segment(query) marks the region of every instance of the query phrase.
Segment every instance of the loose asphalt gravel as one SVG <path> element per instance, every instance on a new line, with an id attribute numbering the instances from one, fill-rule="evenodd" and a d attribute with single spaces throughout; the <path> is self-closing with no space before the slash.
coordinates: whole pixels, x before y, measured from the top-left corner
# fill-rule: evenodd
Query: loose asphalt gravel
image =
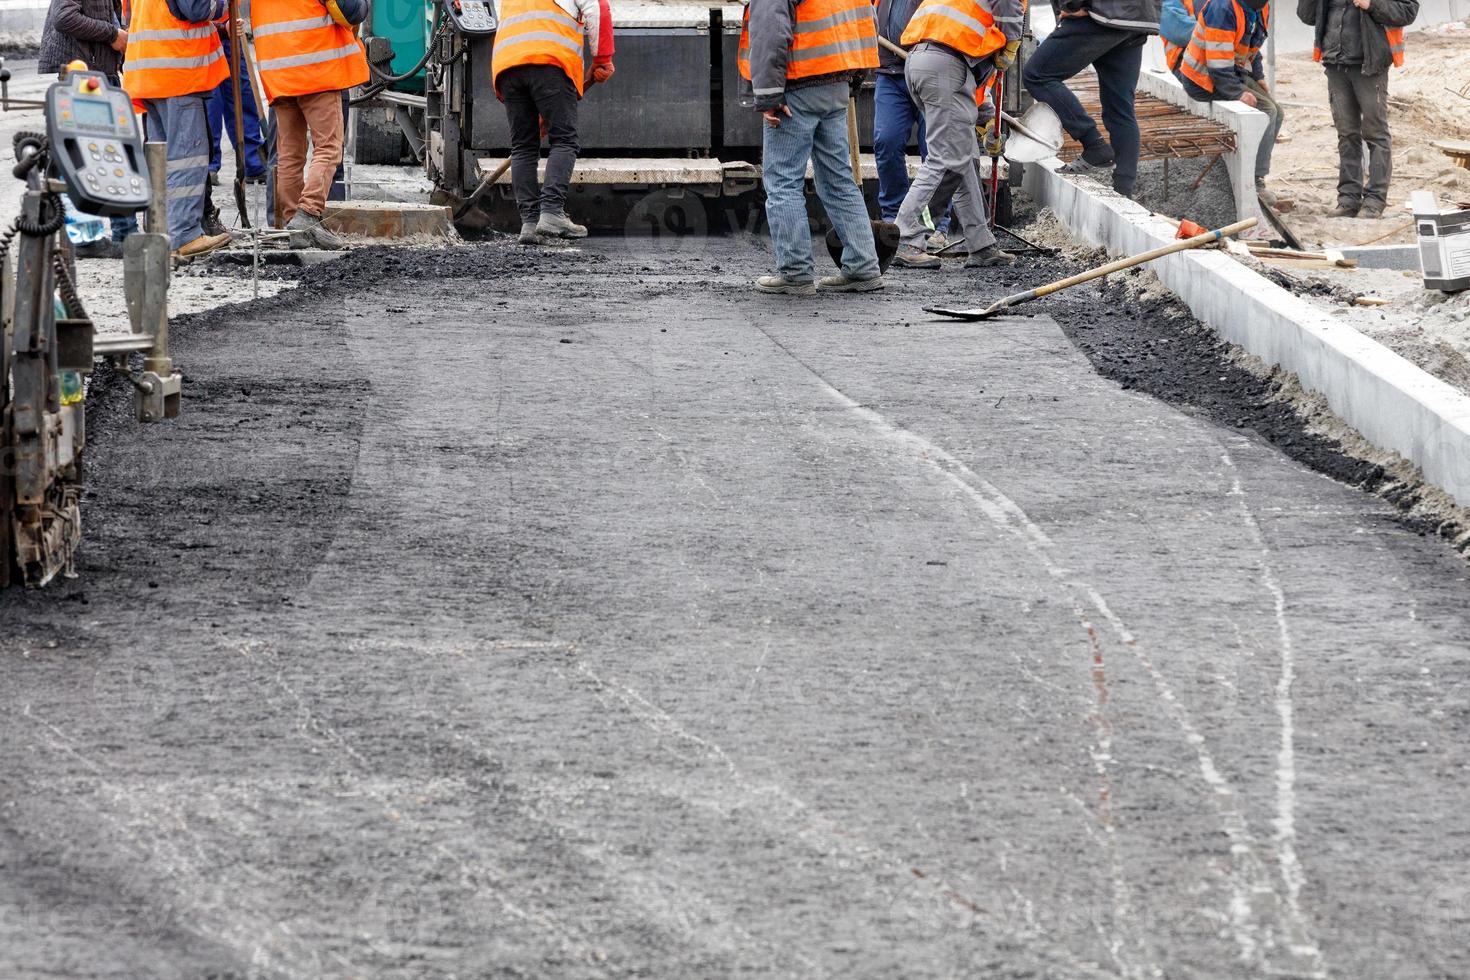
<path id="1" fill-rule="evenodd" d="M 886 293 L 815 300 L 754 296 L 745 284 L 769 262 L 759 242 L 737 237 L 676 243 L 601 240 L 546 256 L 499 243 L 434 252 L 367 251 L 313 271 L 298 292 L 180 321 L 175 355 L 188 373 L 183 418 L 139 428 L 123 383 L 100 372 L 91 395 L 90 483 L 80 578 L 43 592 L 6 594 L 0 729 L 0 976 L 137 978 L 418 977 L 1450 977 L 1470 975 L 1470 691 L 1470 579 L 1465 562 L 1366 491 L 1375 474 L 1318 440 L 1167 300 L 1134 301 L 1121 287 L 1078 291 L 988 324 L 932 323 L 919 307 L 938 298 L 972 304 L 1069 271 L 1057 259 L 991 275 L 896 273 Z"/>

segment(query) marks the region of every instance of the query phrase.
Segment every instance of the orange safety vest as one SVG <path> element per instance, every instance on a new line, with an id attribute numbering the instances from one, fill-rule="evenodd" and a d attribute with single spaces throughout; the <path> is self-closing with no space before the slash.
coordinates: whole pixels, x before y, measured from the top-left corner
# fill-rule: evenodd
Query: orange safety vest
<path id="1" fill-rule="evenodd" d="M 1395 67 L 1402 67 L 1404 63 L 1404 28 L 1383 28 L 1391 50 L 1392 62 Z M 1321 63 L 1322 53 L 1320 47 L 1314 46 L 1313 60 Z"/>
<path id="2" fill-rule="evenodd" d="M 564 10 L 553 0 L 504 0 L 500 8 L 501 17 L 492 50 L 492 84 L 498 92 L 498 77 L 504 70 L 527 65 L 552 65 L 560 68 L 574 84 L 579 95 L 583 93 L 585 81 L 584 52 L 584 32 L 582 23 Z"/>
<path id="3" fill-rule="evenodd" d="M 1185 48 L 1173 44 L 1166 39 L 1160 36 L 1167 68 L 1171 71 L 1178 70 Z M 1194 0 L 1181 0 L 1185 10 L 1193 17 L 1197 17 Z"/>
<path id="4" fill-rule="evenodd" d="M 1179 62 L 1179 71 L 1206 92 L 1214 92 L 1214 83 L 1209 73 L 1210 68 L 1222 69 L 1222 62 L 1248 66 L 1259 51 L 1259 46 L 1254 47 L 1242 45 L 1247 25 L 1245 12 L 1238 0 L 1232 0 L 1236 25 L 1234 31 L 1205 25 L 1205 10 L 1200 12 L 1194 33 Z M 1270 20 L 1270 4 L 1261 9 L 1261 22 L 1269 28 Z"/>
<path id="5" fill-rule="evenodd" d="M 250 11 L 257 63 L 268 102 L 273 103 L 282 98 L 345 90 L 367 82 L 369 75 L 365 50 L 353 31 L 336 23 L 319 0 L 251 0 Z"/>
<path id="6" fill-rule="evenodd" d="M 923 0 L 915 11 L 901 37 L 901 45 L 907 48 L 925 41 L 938 43 L 969 57 L 980 58 L 992 54 L 1006 45 L 1005 33 L 994 23 L 993 14 L 986 0 Z"/>
<path id="7" fill-rule="evenodd" d="M 191 23 L 176 18 L 169 9 L 166 0 L 136 0 L 133 6 L 125 56 L 124 88 L 135 102 L 208 92 L 230 76 L 229 69 L 216 28 L 212 23 Z"/>
<path id="8" fill-rule="evenodd" d="M 786 79 L 793 80 L 860 70 L 875 69 L 879 66 L 876 22 L 873 4 L 868 0 L 799 0 L 795 9 L 796 18 L 786 68 Z M 749 55 L 749 3 L 745 7 L 737 58 L 741 77 L 751 81 Z"/>

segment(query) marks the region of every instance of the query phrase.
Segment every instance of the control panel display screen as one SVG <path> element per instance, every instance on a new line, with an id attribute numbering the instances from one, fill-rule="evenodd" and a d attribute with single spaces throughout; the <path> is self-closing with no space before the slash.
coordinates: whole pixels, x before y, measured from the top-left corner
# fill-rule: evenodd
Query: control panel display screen
<path id="1" fill-rule="evenodd" d="M 111 128 L 113 124 L 113 111 L 112 104 L 108 101 L 93 99 L 84 99 L 78 98 L 73 101 L 73 113 L 76 125 L 83 127 L 104 127 Z"/>

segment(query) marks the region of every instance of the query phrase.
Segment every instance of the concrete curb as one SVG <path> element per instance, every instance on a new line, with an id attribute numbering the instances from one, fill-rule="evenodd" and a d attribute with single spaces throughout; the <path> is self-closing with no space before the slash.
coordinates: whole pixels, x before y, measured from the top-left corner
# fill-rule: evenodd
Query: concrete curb
<path id="1" fill-rule="evenodd" d="M 1470 506 L 1470 398 L 1375 341 L 1323 313 L 1225 255 L 1215 251 L 1191 251 L 1168 256 L 1149 265 L 1164 284 L 1180 296 L 1195 316 L 1244 350 L 1297 375 L 1304 387 L 1321 393 L 1338 415 L 1378 447 L 1395 451 L 1419 467 L 1428 481 L 1444 489 L 1462 506 Z M 1059 160 L 1026 167 L 1025 188 L 1035 201 L 1051 209 L 1074 235 L 1086 242 L 1123 254 L 1138 253 L 1171 242 L 1176 228 L 1134 202 L 1101 188 L 1092 192 L 1054 172 Z"/>

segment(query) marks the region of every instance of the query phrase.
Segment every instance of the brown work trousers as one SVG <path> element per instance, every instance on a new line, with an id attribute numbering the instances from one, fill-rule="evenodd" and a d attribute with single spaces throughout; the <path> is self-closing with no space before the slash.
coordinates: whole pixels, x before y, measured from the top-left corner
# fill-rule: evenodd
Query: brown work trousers
<path id="1" fill-rule="evenodd" d="M 272 105 L 276 115 L 277 145 L 276 200 L 282 223 L 288 222 L 299 208 L 315 216 L 322 216 L 335 171 L 342 161 L 344 142 L 344 124 L 341 91 L 334 90 L 318 93 L 277 99 Z M 308 167 L 308 136 L 312 150 Z"/>

